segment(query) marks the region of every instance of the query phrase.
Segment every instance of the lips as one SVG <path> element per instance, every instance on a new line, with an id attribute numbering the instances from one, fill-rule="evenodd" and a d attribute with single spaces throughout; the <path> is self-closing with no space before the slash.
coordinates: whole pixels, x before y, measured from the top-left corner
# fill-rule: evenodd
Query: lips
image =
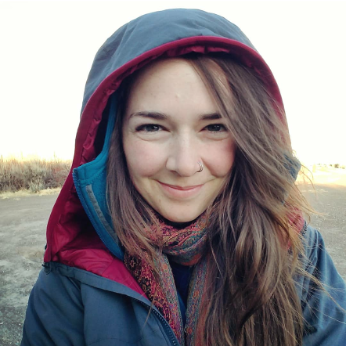
<path id="1" fill-rule="evenodd" d="M 186 186 L 185 187 L 173 185 L 167 184 L 163 184 L 165 183 L 160 182 L 160 184 L 167 186 L 174 189 L 181 190 L 189 190 L 194 189 L 201 186 L 203 185 Z"/>
<path id="2" fill-rule="evenodd" d="M 169 197 L 171 197 L 181 199 L 190 198 L 196 196 L 199 192 L 203 186 L 203 184 L 199 185 L 187 186 L 180 186 L 167 184 L 160 182 L 159 183 L 160 185 L 165 194 Z"/>

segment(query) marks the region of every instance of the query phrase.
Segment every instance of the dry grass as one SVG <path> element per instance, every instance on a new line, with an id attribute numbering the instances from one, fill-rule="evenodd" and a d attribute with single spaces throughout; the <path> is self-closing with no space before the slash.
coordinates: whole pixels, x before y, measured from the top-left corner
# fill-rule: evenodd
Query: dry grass
<path id="1" fill-rule="evenodd" d="M 66 161 L 54 159 L 55 160 L 47 160 L 38 158 L 34 158 L 29 160 L 20 160 L 16 158 L 6 158 L 0 157 L 0 193 L 9 192 L 14 192 L 22 190 L 28 190 L 35 193 L 45 189 L 54 189 L 62 186 L 69 172 L 71 165 L 71 161 Z"/>

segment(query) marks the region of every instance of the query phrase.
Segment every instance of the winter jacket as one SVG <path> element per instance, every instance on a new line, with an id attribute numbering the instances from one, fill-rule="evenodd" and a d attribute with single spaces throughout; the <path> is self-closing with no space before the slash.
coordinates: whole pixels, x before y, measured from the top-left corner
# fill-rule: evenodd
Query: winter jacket
<path id="1" fill-rule="evenodd" d="M 53 208 L 47 227 L 47 245 L 44 257 L 44 266 L 30 296 L 24 327 L 22 345 L 108 345 L 179 345 L 174 333 L 163 317 L 147 298 L 139 285 L 123 264 L 123 250 L 113 229 L 106 201 L 106 187 L 107 161 L 110 137 L 114 127 L 118 98 L 116 90 L 125 77 L 154 59 L 165 56 L 171 57 L 193 52 L 205 53 L 220 52 L 231 55 L 257 73 L 276 102 L 282 106 L 280 93 L 271 71 L 246 37 L 236 26 L 221 17 L 201 11 L 179 9 L 147 14 L 123 26 L 110 37 L 97 53 L 86 84 L 81 119 L 77 134 L 74 158 L 71 171 Z M 304 227 L 302 233 L 306 253 L 305 266 L 307 271 L 316 276 L 326 285 L 331 297 L 318 291 L 309 278 L 297 278 L 297 290 L 302 302 L 302 308 L 306 319 L 304 345 L 335 346 L 346 346 L 346 319 L 340 308 L 346 309 L 345 285 L 324 247 L 321 235 L 311 227 Z"/>

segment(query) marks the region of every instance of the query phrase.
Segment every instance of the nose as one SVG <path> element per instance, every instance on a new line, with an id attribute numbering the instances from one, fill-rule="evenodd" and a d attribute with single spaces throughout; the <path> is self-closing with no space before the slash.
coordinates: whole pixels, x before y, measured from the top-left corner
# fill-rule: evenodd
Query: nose
<path id="1" fill-rule="evenodd" d="M 202 162 L 200 155 L 199 156 L 200 147 L 198 144 L 198 140 L 192 138 L 188 135 L 183 136 L 178 136 L 171 145 L 170 150 L 166 164 L 166 168 L 171 171 L 175 172 L 179 175 L 183 177 L 188 177 L 193 175 L 200 170 L 201 166 L 198 162 Z"/>

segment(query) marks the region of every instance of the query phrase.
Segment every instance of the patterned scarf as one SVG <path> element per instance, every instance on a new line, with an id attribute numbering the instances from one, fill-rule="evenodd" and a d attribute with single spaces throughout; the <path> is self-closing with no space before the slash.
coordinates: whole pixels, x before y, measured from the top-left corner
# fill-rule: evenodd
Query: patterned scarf
<path id="1" fill-rule="evenodd" d="M 159 274 L 159 281 L 156 280 L 153 269 L 149 263 L 148 258 L 145 254 L 141 256 L 131 256 L 126 251 L 124 262 L 126 266 L 135 278 L 149 299 L 164 317 L 171 327 L 181 345 L 186 346 L 195 345 L 196 332 L 198 319 L 201 315 L 201 299 L 204 294 L 205 284 L 207 273 L 207 261 L 206 256 L 202 257 L 206 244 L 207 239 L 206 230 L 207 219 L 204 213 L 192 224 L 182 229 L 178 229 L 173 226 L 167 224 L 157 216 L 159 229 L 153 226 L 152 227 L 150 236 L 157 246 L 162 248 L 162 253 L 157 250 L 157 258 L 154 263 Z M 191 278 L 187 303 L 185 332 L 178 299 L 178 295 L 172 271 L 168 258 L 176 263 L 187 266 L 195 266 Z"/>
<path id="2" fill-rule="evenodd" d="M 197 328 L 199 319 L 205 317 L 201 307 L 202 297 L 205 296 L 205 285 L 208 268 L 208 263 L 207 256 L 202 256 L 205 249 L 207 238 L 207 216 L 203 214 L 192 224 L 182 229 L 178 229 L 173 226 L 166 224 L 156 213 L 158 228 L 152 226 L 150 235 L 149 236 L 159 248 L 162 247 L 162 253 L 157 249 L 157 258 L 155 262 L 156 269 L 159 274 L 159 280 L 156 280 L 153 269 L 150 265 L 145 252 L 141 257 L 137 256 L 132 256 L 125 252 L 124 262 L 126 266 L 135 278 L 149 299 L 153 303 L 169 324 L 173 330 L 178 340 L 182 346 L 192 346 L 199 345 Z M 190 282 L 187 303 L 185 332 L 179 304 L 177 291 L 171 267 L 168 258 L 172 261 L 187 266 L 195 265 Z M 305 223 L 301 211 L 296 210 L 289 215 L 289 221 L 299 234 Z"/>

